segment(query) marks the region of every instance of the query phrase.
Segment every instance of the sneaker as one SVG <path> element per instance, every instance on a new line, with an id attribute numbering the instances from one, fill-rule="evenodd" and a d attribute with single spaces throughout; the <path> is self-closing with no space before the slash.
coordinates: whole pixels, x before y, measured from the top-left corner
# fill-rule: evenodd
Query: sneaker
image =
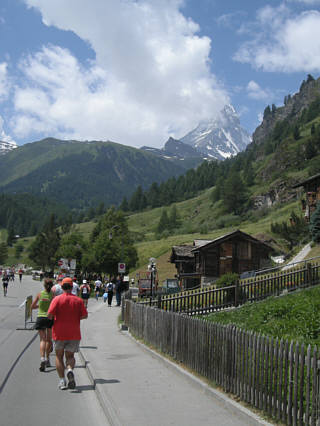
<path id="1" fill-rule="evenodd" d="M 60 379 L 58 387 L 60 390 L 64 390 L 68 388 L 67 387 L 65 379 Z"/>
<path id="2" fill-rule="evenodd" d="M 44 360 L 45 361 L 41 361 L 39 369 L 42 373 L 43 371 L 44 373 L 46 365 L 46 361 Z"/>
<path id="3" fill-rule="evenodd" d="M 51 364 L 49 359 L 47 359 L 46 362 L 45 366 L 47 367 L 51 367 Z"/>
<path id="4" fill-rule="evenodd" d="M 67 373 L 68 383 L 68 388 L 71 389 L 75 389 L 76 385 L 73 371 L 70 368 L 70 371 L 69 369 Z"/>

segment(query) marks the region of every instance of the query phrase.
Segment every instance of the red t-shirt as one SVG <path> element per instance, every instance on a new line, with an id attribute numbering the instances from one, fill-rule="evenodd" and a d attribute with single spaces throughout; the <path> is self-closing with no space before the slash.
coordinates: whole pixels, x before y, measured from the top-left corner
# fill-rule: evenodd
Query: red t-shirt
<path id="1" fill-rule="evenodd" d="M 80 325 L 80 319 L 88 314 L 82 299 L 70 293 L 64 293 L 56 297 L 51 302 L 48 312 L 54 316 L 54 324 L 52 330 L 52 334 L 53 340 L 81 340 Z"/>

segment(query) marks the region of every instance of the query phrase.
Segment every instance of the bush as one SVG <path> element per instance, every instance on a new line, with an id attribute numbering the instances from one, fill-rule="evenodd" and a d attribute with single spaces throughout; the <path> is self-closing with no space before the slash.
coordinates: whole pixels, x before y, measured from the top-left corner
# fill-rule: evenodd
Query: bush
<path id="1" fill-rule="evenodd" d="M 216 228 L 218 229 L 226 227 L 235 226 L 239 226 L 242 221 L 241 217 L 231 214 L 227 215 L 224 215 L 220 217 L 216 220 Z"/>
<path id="2" fill-rule="evenodd" d="M 238 279 L 239 281 L 239 275 L 236 273 L 228 273 L 223 275 L 215 282 L 216 289 L 217 288 L 221 288 L 229 286 L 235 284 Z"/>

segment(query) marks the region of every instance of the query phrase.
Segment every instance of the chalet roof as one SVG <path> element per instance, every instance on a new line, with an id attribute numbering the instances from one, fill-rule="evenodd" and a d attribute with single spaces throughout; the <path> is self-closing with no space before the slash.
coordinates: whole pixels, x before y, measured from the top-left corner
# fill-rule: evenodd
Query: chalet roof
<path id="1" fill-rule="evenodd" d="M 273 251 L 273 249 L 271 246 L 264 242 L 255 238 L 250 235 L 243 232 L 239 230 L 236 230 L 212 240 L 205 244 L 201 246 L 197 247 L 193 247 L 192 252 L 194 252 L 210 246 L 218 245 L 225 241 L 226 241 L 236 236 L 241 237 L 242 237 L 242 239 L 250 240 L 251 242 L 265 246 L 268 250 Z"/>
<path id="2" fill-rule="evenodd" d="M 193 245 L 194 247 L 192 248 L 197 247 L 199 247 L 207 244 L 208 243 L 214 241 L 212 240 L 208 240 L 200 239 L 196 239 L 198 240 L 194 240 Z"/>
<path id="3" fill-rule="evenodd" d="M 313 176 L 312 176 L 305 180 L 299 183 L 292 186 L 292 188 L 297 188 L 301 186 L 303 186 L 307 183 L 312 182 L 312 181 L 320 178 L 320 173 L 318 174 L 317 174 Z"/>
<path id="4" fill-rule="evenodd" d="M 180 246 L 174 246 L 172 247 L 172 251 L 171 260 L 173 256 L 174 257 L 181 257 L 194 258 L 194 254 L 192 253 L 192 249 L 195 247 L 191 245 L 182 245 Z"/>

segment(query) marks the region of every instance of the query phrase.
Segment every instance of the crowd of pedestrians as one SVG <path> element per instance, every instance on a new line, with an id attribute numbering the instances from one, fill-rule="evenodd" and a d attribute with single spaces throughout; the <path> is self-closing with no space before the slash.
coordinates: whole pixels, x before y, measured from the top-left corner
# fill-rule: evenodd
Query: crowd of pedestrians
<path id="1" fill-rule="evenodd" d="M 4 269 L 0 268 L 0 279 L 2 280 L 3 292 L 4 297 L 8 296 L 7 295 L 9 283 L 10 281 L 13 282 L 15 281 L 15 272 L 16 272 L 14 267 L 9 267 L 11 268 L 6 268 Z M 19 280 L 21 284 L 23 274 L 23 270 L 20 268 L 18 272 L 19 276 Z"/>
<path id="2" fill-rule="evenodd" d="M 40 338 L 40 362 L 39 371 L 44 372 L 47 367 L 51 367 L 50 360 L 50 353 L 55 349 L 56 361 L 56 368 L 59 378 L 59 389 L 74 389 L 76 385 L 74 370 L 75 362 L 74 353 L 78 351 L 81 338 L 80 327 L 80 321 L 88 317 L 87 307 L 91 295 L 97 301 L 102 300 L 111 308 L 114 294 L 116 299 L 116 306 L 121 306 L 121 294 L 126 288 L 123 279 L 120 275 L 103 279 L 101 276 L 89 277 L 93 279 L 82 279 L 80 284 L 76 276 L 72 278 L 60 274 L 53 278 L 45 278 L 43 282 L 43 288 L 36 296 L 31 305 L 32 310 L 38 310 L 35 326 Z M 9 281 L 14 282 L 15 274 L 15 269 L 13 268 L 0 269 L 0 276 L 2 281 L 4 298 L 7 296 Z M 18 272 L 20 284 L 21 283 L 24 271 L 20 268 Z"/>

